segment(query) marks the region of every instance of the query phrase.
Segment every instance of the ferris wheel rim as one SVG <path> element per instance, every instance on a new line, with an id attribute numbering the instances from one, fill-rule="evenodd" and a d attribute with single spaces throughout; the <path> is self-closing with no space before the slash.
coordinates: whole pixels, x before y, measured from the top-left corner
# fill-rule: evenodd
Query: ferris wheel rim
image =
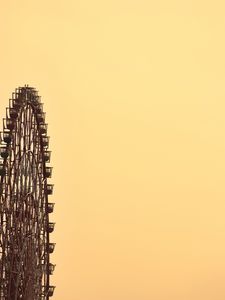
<path id="1" fill-rule="evenodd" d="M 15 107 L 9 107 L 6 111 L 7 115 L 3 122 L 3 132 L 1 132 L 3 139 L 6 132 L 9 136 L 15 134 L 15 125 L 21 116 L 24 109 L 26 112 L 26 107 L 31 108 L 33 113 L 36 120 L 36 126 L 38 134 L 39 146 L 41 150 L 41 154 L 42 176 L 43 176 L 42 181 L 45 187 L 43 192 L 45 197 L 45 210 L 47 225 L 52 224 L 49 220 L 48 204 L 50 203 L 48 200 L 48 196 L 52 194 L 53 185 L 48 185 L 51 187 L 48 187 L 47 179 L 49 178 L 46 174 L 46 165 L 50 160 L 50 155 L 48 151 L 48 145 L 44 147 L 42 137 L 47 137 L 48 141 L 50 136 L 47 136 L 47 125 L 45 122 L 45 114 L 43 111 L 43 104 L 40 102 L 34 102 L 37 97 L 39 98 L 37 91 L 33 88 L 30 88 L 27 86 L 20 88 L 13 94 L 18 96 L 18 99 L 13 95 L 12 103 L 17 104 L 17 109 L 19 108 L 19 114 L 15 111 Z M 45 260 L 47 268 L 45 271 L 48 275 L 45 275 L 45 285 L 40 285 L 40 299 L 48 299 L 53 295 L 55 286 L 50 285 L 49 279 L 52 269 L 54 272 L 55 265 L 51 264 L 49 260 L 49 252 Z M 3 170 L 7 169 L 8 156 L 12 155 L 10 151 L 12 151 L 11 144 L 5 142 L 1 140 L 1 147 L 0 149 L 4 148 L 4 150 L 1 150 L 1 157 L 3 158 L 3 163 L 0 164 Z M 45 254 L 48 247 L 56 243 L 50 243 L 49 234 L 53 231 L 49 231 L 48 228 L 45 228 L 46 240 L 46 245 Z M 3 181 L 10 175 L 3 171 L 0 175 L 1 179 L 0 181 L 1 183 L 1 199 L 3 196 Z M 24 160 L 27 156 L 30 152 L 32 157 L 35 154 L 29 149 L 23 153 L 22 160 Z M 0 284 L 0 299 L 9 299 L 7 298 L 2 298 L 2 290 L 4 294 L 4 288 L 3 290 Z M 19 182 L 19 180 L 22 187 L 23 183 L 19 178 L 19 174 L 13 178 Z M 46 130 L 45 130 L 44 136 L 40 129 L 42 124 Z M 3 265 L 0 268 L 0 277 L 3 272 Z M 17 159 L 15 155 L 14 165 L 11 165 L 11 167 L 15 167 L 16 159 Z M 2 240 L 0 240 L 0 251 L 2 246 Z M 1 250 L 0 257 L 0 261 L 3 256 Z M 14 118 L 11 118 L 10 113 L 13 114 Z M 36 168 L 38 171 L 38 163 L 36 163 Z M 0 238 L 4 235 L 0 232 Z M 29 192 L 26 197 L 29 198 Z M 4 152 L 5 158 L 2 154 Z M 17 297 L 17 290 L 15 298 Z M 51 268 L 51 271 L 48 269 Z"/>

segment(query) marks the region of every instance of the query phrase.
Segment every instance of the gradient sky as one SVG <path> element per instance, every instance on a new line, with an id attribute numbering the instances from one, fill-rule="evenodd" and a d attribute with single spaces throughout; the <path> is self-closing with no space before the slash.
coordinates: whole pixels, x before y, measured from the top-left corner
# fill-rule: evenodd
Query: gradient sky
<path id="1" fill-rule="evenodd" d="M 52 237 L 57 243 L 52 260 L 57 266 L 51 282 L 57 286 L 54 300 L 225 300 L 225 129 L 225 30 L 225 1 L 189 0 L 63 0 L 28 0 L 0 0 L 0 116 L 4 117 L 8 99 L 15 88 L 27 84 L 36 87 L 42 95 L 51 137 L 52 163 L 54 170 L 53 181 L 55 185 L 54 200 L 57 206 L 51 220 L 56 221 L 56 230 Z"/>

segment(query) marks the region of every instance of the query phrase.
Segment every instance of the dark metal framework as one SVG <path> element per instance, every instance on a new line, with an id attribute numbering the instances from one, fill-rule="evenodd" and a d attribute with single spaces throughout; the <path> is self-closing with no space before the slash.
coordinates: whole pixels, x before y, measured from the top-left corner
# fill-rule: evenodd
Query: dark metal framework
<path id="1" fill-rule="evenodd" d="M 50 243 L 49 235 L 54 229 L 55 224 L 49 221 L 49 214 L 53 212 L 54 204 L 48 201 L 48 196 L 53 193 L 53 185 L 46 182 L 51 177 L 52 169 L 49 165 L 51 153 L 48 149 L 49 143 L 49 138 L 47 135 L 47 126 L 40 97 L 35 89 L 27 86 L 16 89 L 9 101 L 9 106 L 6 110 L 6 117 L 3 121 L 3 130 L 1 134 L 0 157 L 0 300 L 46 300 L 53 295 L 55 286 L 50 285 L 50 276 L 53 272 L 55 267 L 50 261 L 50 255 L 54 250 L 55 243 Z"/>

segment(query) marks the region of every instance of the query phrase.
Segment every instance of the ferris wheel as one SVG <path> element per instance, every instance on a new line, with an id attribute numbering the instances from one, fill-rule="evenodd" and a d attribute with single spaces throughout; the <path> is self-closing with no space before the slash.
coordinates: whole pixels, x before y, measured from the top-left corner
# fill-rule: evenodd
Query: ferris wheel
<path id="1" fill-rule="evenodd" d="M 0 157 L 0 300 L 46 300 L 53 296 L 55 287 L 50 284 L 50 277 L 53 273 L 55 265 L 50 262 L 50 254 L 54 252 L 55 243 L 50 242 L 50 233 L 54 231 L 54 223 L 49 221 L 49 215 L 54 211 L 54 203 L 49 202 L 48 198 L 53 192 L 53 185 L 47 182 L 48 178 L 51 178 L 53 168 L 48 165 L 50 161 L 51 153 L 48 149 L 49 143 L 49 137 L 47 134 L 47 126 L 40 97 L 35 89 L 26 85 L 16 89 L 9 101 L 9 107 L 6 108 L 6 118 L 3 119 L 3 130 L 1 134 Z"/>

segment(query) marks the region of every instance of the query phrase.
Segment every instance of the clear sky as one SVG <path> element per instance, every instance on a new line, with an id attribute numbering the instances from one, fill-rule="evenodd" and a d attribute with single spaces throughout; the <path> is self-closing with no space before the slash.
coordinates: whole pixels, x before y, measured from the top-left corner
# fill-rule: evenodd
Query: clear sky
<path id="1" fill-rule="evenodd" d="M 52 220 L 56 222 L 56 231 L 52 236 L 52 241 L 58 242 L 52 260 L 57 264 L 52 283 L 57 285 L 54 300 L 225 300 L 225 184 L 225 22 L 225 2 L 217 0 L 144 0 L 19 0 L 0 1 L 0 116 L 4 116 L 8 99 L 15 87 L 27 84 L 36 87 L 42 95 L 51 137 L 52 163 L 54 171 L 55 194 L 51 196 L 57 205 Z"/>

